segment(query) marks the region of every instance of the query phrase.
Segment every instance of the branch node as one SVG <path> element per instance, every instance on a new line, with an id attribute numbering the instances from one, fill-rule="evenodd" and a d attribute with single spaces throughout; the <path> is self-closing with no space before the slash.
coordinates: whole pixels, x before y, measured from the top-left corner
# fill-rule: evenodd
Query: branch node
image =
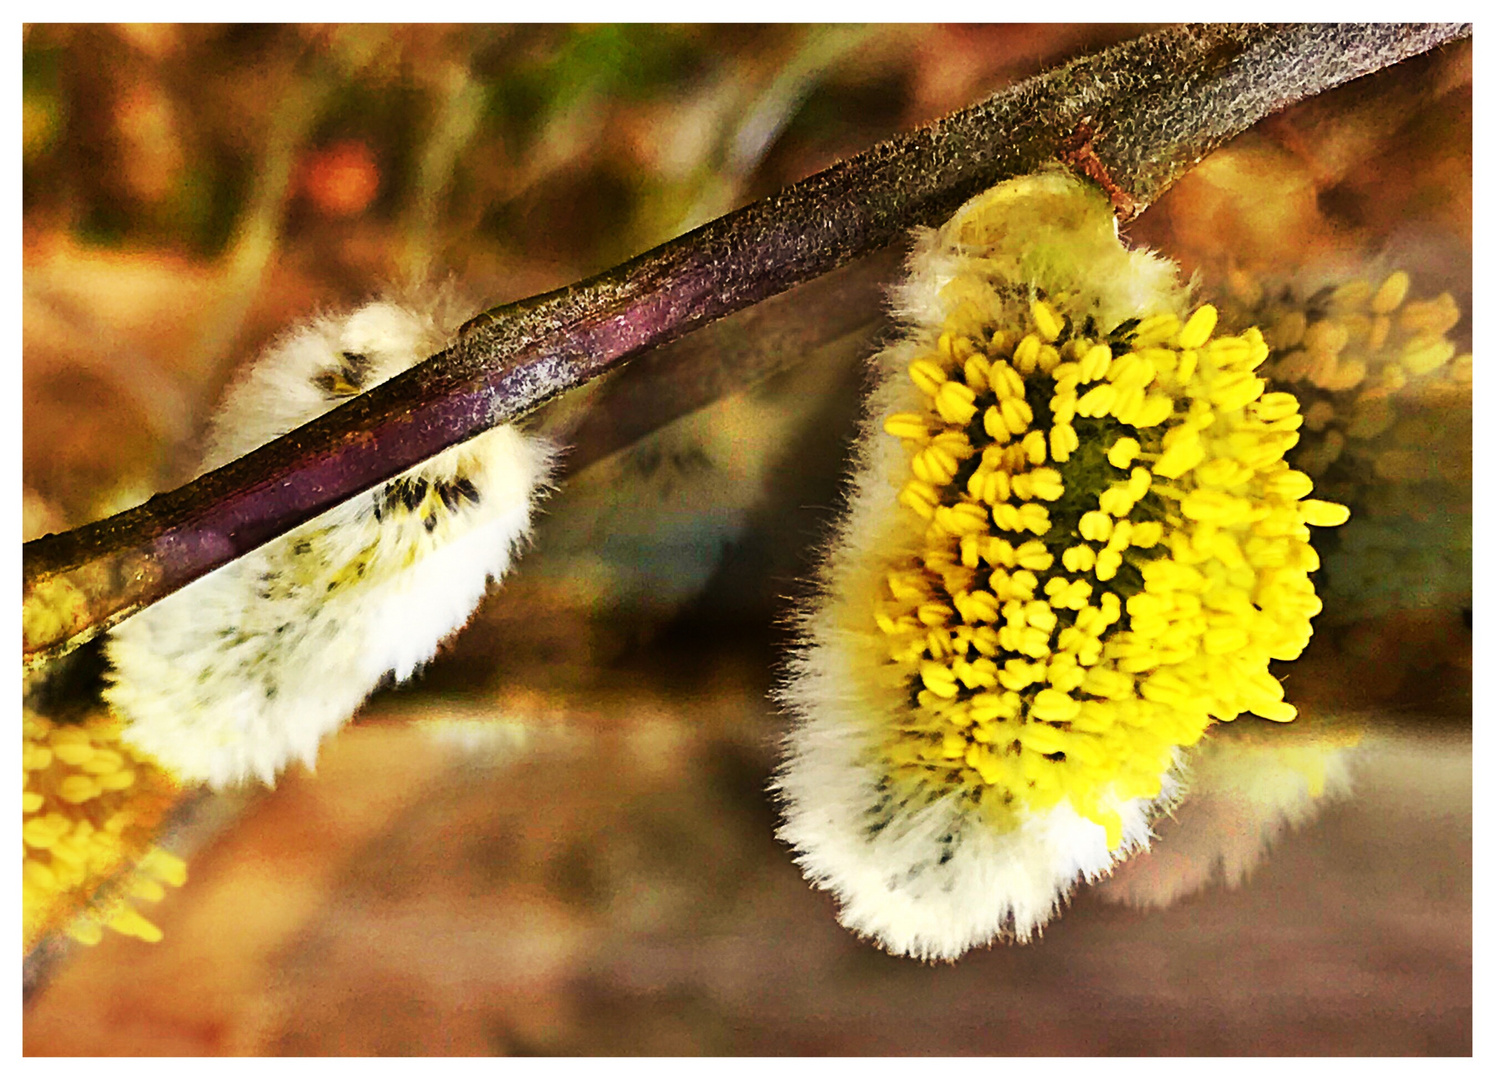
<path id="1" fill-rule="evenodd" d="M 1087 116 L 1078 123 L 1074 131 L 1059 144 L 1059 158 L 1079 175 L 1099 185 L 1109 198 L 1119 222 L 1125 224 L 1138 215 L 1143 208 L 1132 194 L 1115 181 L 1095 150 L 1094 142 L 1100 132 L 1092 126 L 1091 118 Z"/>

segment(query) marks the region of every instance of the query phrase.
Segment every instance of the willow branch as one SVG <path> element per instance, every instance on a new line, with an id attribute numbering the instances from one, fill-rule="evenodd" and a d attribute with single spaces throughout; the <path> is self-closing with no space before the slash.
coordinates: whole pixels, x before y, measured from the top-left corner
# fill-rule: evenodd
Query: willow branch
<path id="1" fill-rule="evenodd" d="M 1124 218 L 1142 210 L 1213 149 L 1277 109 L 1471 33 L 1468 25 L 1366 25 L 1196 26 L 1165 29 L 1049 71 L 924 128 L 902 135 L 577 285 L 484 313 L 468 323 L 453 345 L 405 374 L 234 462 L 107 520 L 24 545 L 23 653 L 29 664 L 55 656 L 201 576 L 351 497 L 496 424 L 523 418 L 545 402 L 706 323 L 769 298 L 892 243 L 914 226 L 937 224 L 976 192 L 1060 157 L 1103 184 Z"/>

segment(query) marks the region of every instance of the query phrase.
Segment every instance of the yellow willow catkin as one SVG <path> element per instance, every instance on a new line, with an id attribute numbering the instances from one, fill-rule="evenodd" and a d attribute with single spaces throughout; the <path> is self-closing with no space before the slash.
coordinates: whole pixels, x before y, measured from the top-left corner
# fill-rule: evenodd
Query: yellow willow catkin
<path id="1" fill-rule="evenodd" d="M 1230 275 L 1233 320 L 1258 322 L 1274 352 L 1261 371 L 1299 399 L 1305 420 L 1299 444 L 1289 453 L 1290 463 L 1311 477 L 1324 496 L 1352 506 L 1356 517 L 1323 552 L 1325 568 L 1318 585 L 1331 602 L 1333 622 L 1380 619 L 1397 611 L 1468 608 L 1472 601 L 1472 354 L 1459 350 L 1455 333 L 1462 315 L 1451 293 L 1425 298 L 1408 272 L 1396 270 L 1345 280 L 1302 271 L 1283 281 L 1265 283 L 1242 271 Z"/>
<path id="2" fill-rule="evenodd" d="M 823 573 L 823 596 L 802 618 L 804 638 L 780 697 L 797 718 L 778 780 L 786 811 L 783 831 L 811 878 L 839 895 L 842 921 L 897 953 L 945 959 L 1000 935 L 1028 939 L 1077 880 L 1103 875 L 1121 855 L 1147 844 L 1149 817 L 1175 796 L 1178 755 L 1212 724 L 1247 712 L 1285 722 L 1296 714 L 1267 665 L 1301 654 L 1320 606 L 1307 574 L 1318 568 L 1309 528 L 1343 523 L 1345 507 L 1307 497 L 1312 483 L 1283 462 L 1302 422 L 1292 395 L 1271 390 L 1257 372 L 1269 354 L 1259 330 L 1223 333 L 1212 305 L 1192 307 L 1171 263 L 1120 244 L 1105 199 L 1065 173 L 1048 172 L 1002 185 L 971 201 L 940 232 L 922 238 L 898 302 L 909 329 L 876 359 L 884 380 L 874 396 L 849 512 Z"/>
<path id="3" fill-rule="evenodd" d="M 159 900 L 165 885 L 180 886 L 185 879 L 185 865 L 177 857 L 152 846 L 151 838 L 178 791 L 173 781 L 152 762 L 119 740 L 120 722 L 106 713 L 96 713 L 76 723 L 61 724 L 28 709 L 23 713 L 23 878 L 23 948 L 30 948 L 49 929 L 64 929 L 79 942 L 97 943 L 105 927 L 149 941 L 160 940 L 160 931 L 133 907 L 136 902 Z"/>

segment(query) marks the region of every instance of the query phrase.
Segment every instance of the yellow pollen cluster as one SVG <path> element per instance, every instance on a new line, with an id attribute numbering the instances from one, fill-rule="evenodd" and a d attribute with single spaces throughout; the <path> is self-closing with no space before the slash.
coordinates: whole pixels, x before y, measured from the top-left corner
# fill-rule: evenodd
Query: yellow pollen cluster
<path id="1" fill-rule="evenodd" d="M 1326 566 L 1319 589 L 1333 595 L 1334 620 L 1343 623 L 1382 618 L 1394 611 L 1467 608 L 1472 601 L 1472 517 L 1473 357 L 1453 340 L 1462 313 L 1450 293 L 1421 299 L 1409 274 L 1397 270 L 1378 279 L 1361 278 L 1317 288 L 1281 284 L 1265 287 L 1245 271 L 1229 276 L 1236 318 L 1258 322 L 1275 353 L 1262 370 L 1299 397 L 1305 418 L 1301 441 L 1290 456 L 1292 464 L 1312 477 L 1320 491 L 1355 508 L 1355 523 L 1322 552 Z"/>
<path id="2" fill-rule="evenodd" d="M 177 789 L 167 776 L 118 740 L 118 721 L 102 713 L 75 724 L 61 724 L 27 710 L 23 718 L 23 946 L 28 949 L 50 928 L 65 927 L 70 936 L 88 945 L 99 941 L 104 927 L 149 941 L 159 940 L 161 932 L 132 906 L 132 900 L 158 901 L 165 885 L 180 885 L 185 879 L 185 865 L 178 858 L 150 845 L 151 834 L 170 805 Z"/>
<path id="3" fill-rule="evenodd" d="M 1307 574 L 1319 567 L 1308 527 L 1340 525 L 1349 514 L 1341 505 L 1307 498 L 1313 481 L 1282 461 L 1304 419 L 1292 394 L 1270 392 L 1257 372 L 1269 354 L 1260 331 L 1218 337 L 1216 309 L 1205 304 L 1187 318 L 1157 314 L 1102 331 L 1087 317 L 1078 327 L 1063 297 L 1031 300 L 1020 324 L 972 326 L 968 306 L 908 372 L 926 407 L 886 417 L 884 429 L 906 447 L 910 467 L 897 501 L 924 524 L 922 547 L 889 567 L 873 609 L 891 662 L 905 672 L 909 705 L 886 750 L 894 773 L 909 782 L 963 790 L 993 812 L 1042 811 L 1067 798 L 1079 813 L 1105 826 L 1111 848 L 1122 843 L 1117 800 L 1158 797 L 1178 747 L 1194 745 L 1210 723 L 1248 712 L 1282 722 L 1297 715 L 1267 665 L 1301 654 L 1320 606 Z"/>
<path id="4" fill-rule="evenodd" d="M 1396 482 L 1426 480 L 1439 463 L 1426 451 L 1427 440 L 1396 438 L 1399 418 L 1419 407 L 1468 413 L 1473 379 L 1473 355 L 1460 352 L 1448 335 L 1461 319 L 1458 305 L 1448 292 L 1431 299 L 1412 299 L 1410 275 L 1399 269 L 1378 282 L 1358 278 L 1300 298 L 1291 290 L 1274 297 L 1247 273 L 1232 274 L 1231 287 L 1242 316 L 1260 324 L 1275 355 L 1263 372 L 1276 384 L 1290 386 L 1303 403 L 1305 430 L 1312 438 L 1295 457 L 1298 467 L 1318 478 L 1348 451 L 1369 460 L 1349 464 L 1350 470 Z"/>

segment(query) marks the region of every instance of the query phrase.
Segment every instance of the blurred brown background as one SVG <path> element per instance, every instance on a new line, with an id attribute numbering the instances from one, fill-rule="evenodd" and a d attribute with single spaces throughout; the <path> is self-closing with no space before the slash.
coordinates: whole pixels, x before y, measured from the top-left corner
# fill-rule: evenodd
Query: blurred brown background
<path id="1" fill-rule="evenodd" d="M 1468 1053 L 1470 1049 L 1470 630 L 1467 421 L 1439 429 L 1454 495 L 1418 533 L 1421 562 L 1380 554 L 1417 580 L 1369 585 L 1329 563 L 1324 628 L 1287 685 L 1306 718 L 1351 713 L 1369 722 L 1353 799 L 1283 840 L 1242 890 L 1212 889 L 1144 914 L 1082 894 L 1036 946 L 993 949 L 940 969 L 887 957 L 843 932 L 773 838 L 774 811 L 764 789 L 782 720 L 766 702 L 785 612 L 833 508 L 861 381 L 857 364 L 882 324 L 869 303 L 855 335 L 576 474 L 550 502 L 532 550 L 467 631 L 410 687 L 377 695 L 308 774 L 220 806 L 228 822 L 193 853 L 189 883 L 147 912 L 167 933 L 159 946 L 113 936 L 66 957 L 27 1004 L 25 1048 L 33 1054 L 618 1053 Z M 1136 26 L 30 27 L 24 31 L 24 527 L 27 537 L 89 521 L 189 479 L 206 416 L 235 368 L 289 321 L 411 275 L 455 273 L 490 304 L 563 285 L 1048 66 L 1142 32 Z M 1303 105 L 1263 124 L 1209 159 L 1129 230 L 1214 286 L 1235 269 L 1284 274 L 1312 265 L 1404 266 L 1424 296 L 1446 290 L 1470 310 L 1472 50 L 1465 43 Z M 773 317 L 815 320 L 809 290 Z M 1346 545 L 1351 567 L 1385 541 Z"/>

